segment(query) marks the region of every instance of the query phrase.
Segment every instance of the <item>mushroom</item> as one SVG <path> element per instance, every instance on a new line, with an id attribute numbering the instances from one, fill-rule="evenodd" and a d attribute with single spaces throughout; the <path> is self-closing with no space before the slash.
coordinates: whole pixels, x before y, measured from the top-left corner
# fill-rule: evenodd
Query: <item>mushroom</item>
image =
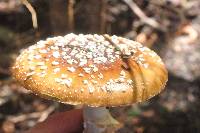
<path id="1" fill-rule="evenodd" d="M 107 132 L 111 132 L 117 129 L 119 124 L 109 113 L 106 107 L 129 105 L 135 103 L 144 101 L 158 94 L 164 87 L 168 78 L 166 68 L 158 55 L 150 49 L 143 46 L 139 43 L 122 37 L 105 35 L 90 34 L 86 35 L 81 34 L 77 35 L 71 33 L 64 36 L 55 37 L 40 41 L 24 50 L 22 52 L 17 59 L 12 69 L 13 76 L 26 88 L 36 94 L 44 98 L 55 100 L 63 103 L 75 105 L 83 105 L 84 123 L 84 132 L 90 133 L 93 132 L 98 133 Z"/>

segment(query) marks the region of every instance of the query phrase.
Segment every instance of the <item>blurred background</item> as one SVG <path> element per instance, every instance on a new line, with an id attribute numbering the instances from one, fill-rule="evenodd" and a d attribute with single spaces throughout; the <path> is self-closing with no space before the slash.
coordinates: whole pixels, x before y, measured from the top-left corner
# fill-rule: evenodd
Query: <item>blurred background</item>
<path id="1" fill-rule="evenodd" d="M 40 40 L 49 37 L 59 35 L 64 35 L 72 32 L 77 33 L 85 33 L 113 34 L 125 37 L 137 41 L 154 50 L 161 56 L 166 65 L 169 72 L 169 80 L 165 90 L 159 95 L 150 100 L 140 104 L 135 104 L 131 106 L 110 108 L 114 117 L 125 125 L 117 133 L 200 133 L 200 0 L 0 0 L 0 133 L 19 133 L 28 129 L 47 118 L 50 114 L 61 111 L 65 111 L 74 108 L 71 106 L 62 104 L 39 98 L 23 88 L 17 82 L 12 79 L 9 69 L 15 59 L 23 48 L 26 48 Z"/>

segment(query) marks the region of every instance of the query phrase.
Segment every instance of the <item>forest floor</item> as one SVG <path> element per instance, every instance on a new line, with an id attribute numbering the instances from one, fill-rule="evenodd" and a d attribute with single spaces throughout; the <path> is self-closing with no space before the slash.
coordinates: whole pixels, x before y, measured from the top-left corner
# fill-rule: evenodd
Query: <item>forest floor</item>
<path id="1" fill-rule="evenodd" d="M 40 98 L 34 95 L 19 85 L 11 76 L 9 69 L 21 49 L 25 48 L 39 40 L 54 35 L 63 35 L 72 31 L 76 33 L 94 33 L 94 31 L 99 29 L 94 27 L 88 28 L 90 18 L 86 19 L 83 12 L 87 13 L 88 11 L 84 10 L 84 2 L 80 0 L 76 0 L 75 9 L 74 27 L 70 29 L 63 18 L 67 13 L 61 13 L 62 10 L 68 11 L 62 6 L 67 3 L 52 0 L 52 3 L 48 1 L 42 1 L 32 0 L 31 3 L 38 13 L 38 30 L 32 29 L 32 22 L 31 15 L 24 5 L 20 5 L 20 0 L 9 0 L 10 6 L 5 5 L 9 3 L 5 0 L 0 2 L 0 133 L 19 133 L 33 127 L 36 123 L 44 120 L 50 115 L 56 112 L 71 110 L 73 106 L 61 104 Z M 123 133 L 196 133 L 200 132 L 200 93 L 199 68 L 192 69 L 189 62 L 183 62 L 183 64 L 178 64 L 178 67 L 184 66 L 184 70 L 190 67 L 192 72 L 188 74 L 188 71 L 178 72 L 182 69 L 174 69 L 172 64 L 186 58 L 196 52 L 195 50 L 199 50 L 192 58 L 199 61 L 199 57 L 196 57 L 200 51 L 199 46 L 199 39 L 197 36 L 197 45 L 188 45 L 195 48 L 190 54 L 181 55 L 181 59 L 176 55 L 176 60 L 169 60 L 164 58 L 165 64 L 169 66 L 169 80 L 165 89 L 161 94 L 145 102 L 129 106 L 109 108 L 113 116 L 124 125 L 118 132 Z M 136 40 L 155 50 L 161 55 L 175 45 L 170 45 L 184 38 L 187 34 L 182 33 L 188 26 L 193 27 L 200 25 L 199 16 L 200 2 L 192 0 L 183 4 L 180 0 L 168 0 L 168 2 L 164 3 L 153 0 L 149 2 L 145 0 L 136 0 L 136 8 L 134 3 L 127 3 L 127 0 L 108 0 L 106 7 L 108 13 L 105 20 L 100 23 L 104 23 L 97 33 L 104 33 L 120 35 Z M 194 32 L 190 30 L 188 35 L 194 35 L 195 32 L 199 35 L 199 27 Z M 139 9 L 134 11 L 131 7 L 137 9 L 137 4 Z M 180 46 L 175 48 L 180 50 Z M 152 20 L 146 16 L 153 18 Z M 52 10 L 56 8 L 58 10 Z M 89 7 L 90 5 L 85 4 Z M 183 40 L 182 42 L 187 42 Z M 173 52 L 168 53 L 173 54 Z"/>

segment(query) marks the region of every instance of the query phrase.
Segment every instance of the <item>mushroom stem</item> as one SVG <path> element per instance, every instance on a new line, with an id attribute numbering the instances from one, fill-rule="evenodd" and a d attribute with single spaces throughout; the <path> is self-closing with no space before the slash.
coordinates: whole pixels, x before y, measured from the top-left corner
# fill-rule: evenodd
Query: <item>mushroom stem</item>
<path id="1" fill-rule="evenodd" d="M 121 124 L 116 120 L 112 117 L 108 110 L 104 107 L 91 107 L 85 106 L 83 107 L 84 123 L 84 133 L 111 133 L 115 131 L 121 127 Z"/>

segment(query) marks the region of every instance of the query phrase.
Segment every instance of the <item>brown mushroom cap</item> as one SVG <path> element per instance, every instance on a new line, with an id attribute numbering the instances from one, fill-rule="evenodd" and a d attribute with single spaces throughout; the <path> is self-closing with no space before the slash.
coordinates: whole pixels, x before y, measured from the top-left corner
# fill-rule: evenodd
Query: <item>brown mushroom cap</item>
<path id="1" fill-rule="evenodd" d="M 83 104 L 91 106 L 114 106 L 125 105 L 146 100 L 158 94 L 165 86 L 167 79 L 167 72 L 160 58 L 156 53 L 136 42 L 121 37 L 104 35 L 85 35 L 81 34 L 77 35 L 73 34 L 69 34 L 63 37 L 60 36 L 46 39 L 45 41 L 40 41 L 36 44 L 31 46 L 23 51 L 17 59 L 12 71 L 15 78 L 26 88 L 43 97 L 50 99 L 55 99 L 61 102 L 75 105 L 78 104 Z"/>

